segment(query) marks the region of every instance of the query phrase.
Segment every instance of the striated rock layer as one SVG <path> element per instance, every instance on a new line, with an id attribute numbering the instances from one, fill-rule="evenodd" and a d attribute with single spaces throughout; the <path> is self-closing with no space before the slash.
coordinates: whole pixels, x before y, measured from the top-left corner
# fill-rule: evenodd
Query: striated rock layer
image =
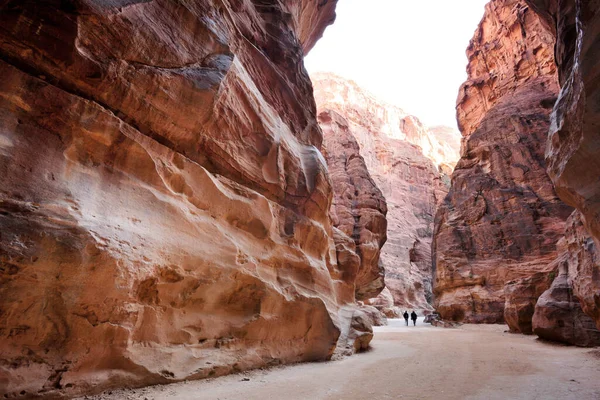
<path id="1" fill-rule="evenodd" d="M 340 157 L 347 161 L 343 148 L 329 148 L 327 131 L 341 139 L 356 141 L 369 173 L 387 201 L 388 239 L 381 252 L 381 260 L 385 269 L 385 282 L 397 306 L 431 310 L 431 241 L 436 205 L 446 193 L 446 188 L 442 182 L 443 175 L 431 161 L 435 159 L 442 169 L 451 170 L 454 164 L 453 152 L 459 144 L 459 140 L 449 141 L 452 146 L 438 138 L 454 138 L 450 129 L 441 127 L 435 128 L 435 134 L 425 128 L 416 117 L 407 114 L 399 108 L 381 102 L 352 82 L 332 74 L 320 73 L 312 76 L 316 101 L 321 116 L 328 115 L 327 119 L 319 119 L 325 133 L 329 166 L 331 171 L 330 157 Z M 348 203 L 358 197 L 358 207 L 364 203 L 364 196 L 352 194 L 348 184 L 341 182 L 339 188 L 333 173 L 335 195 L 334 204 Z M 372 302 L 386 308 L 388 315 L 394 315 L 395 311 L 383 298 Z M 335 115 L 344 122 L 330 123 L 331 115 Z M 345 169 L 351 168 L 358 161 L 354 159 Z M 362 172 L 354 175 L 363 183 Z M 351 222 L 349 213 L 340 217 Z M 366 192 L 359 188 L 361 194 Z"/>
<path id="2" fill-rule="evenodd" d="M 600 244 L 600 185 L 598 181 L 600 174 L 600 103 L 598 99 L 600 92 L 598 41 L 600 37 L 600 4 L 596 1 L 564 0 L 527 0 L 529 4 L 543 17 L 548 29 L 556 38 L 556 60 L 560 84 L 562 88 L 553 112 L 546 153 L 549 174 L 561 199 L 578 209 L 578 213 L 573 215 L 566 234 L 569 245 L 569 255 L 568 275 L 575 296 L 579 298 L 584 312 L 593 318 L 600 329 L 600 264 L 596 250 Z"/>
<path id="3" fill-rule="evenodd" d="M 549 284 L 543 277 L 555 269 L 551 262 L 558 256 L 557 243 L 564 230 L 564 222 L 572 210 L 558 199 L 545 169 L 544 150 L 549 124 L 549 116 L 558 91 L 553 55 L 553 38 L 540 19 L 522 0 L 493 0 L 486 7 L 485 14 L 468 48 L 468 80 L 461 86 L 457 107 L 458 123 L 464 137 L 461 157 L 453 173 L 450 191 L 437 212 L 433 246 L 435 265 L 434 295 L 436 309 L 444 319 L 492 323 L 504 321 L 505 308 L 511 314 L 506 319 L 513 322 L 514 331 L 520 325 L 525 327 L 533 312 L 532 302 Z M 514 288 L 505 287 L 509 281 L 511 286 L 521 285 L 514 297 Z"/>
<path id="4" fill-rule="evenodd" d="M 331 358 L 338 340 L 342 347 L 356 350 L 366 347 L 372 335 L 366 314 L 354 307 L 355 272 L 337 259 L 330 214 L 333 190 L 320 149 L 322 140 L 310 82 L 301 60 L 334 17 L 335 1 L 172 1 L 162 0 L 0 1 L 0 277 L 0 394 L 4 396 L 73 395 L 111 387 L 141 385 L 215 376 L 264 365 Z"/>

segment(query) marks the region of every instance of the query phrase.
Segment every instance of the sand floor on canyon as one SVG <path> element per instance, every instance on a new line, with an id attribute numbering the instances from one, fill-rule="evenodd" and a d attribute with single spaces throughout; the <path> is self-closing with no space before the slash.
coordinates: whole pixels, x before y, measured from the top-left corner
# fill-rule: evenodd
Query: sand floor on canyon
<path id="1" fill-rule="evenodd" d="M 377 327 L 371 351 L 338 361 L 301 364 L 254 371 L 207 380 L 155 386 L 136 390 L 121 390 L 88 398 L 107 400 L 119 399 L 220 400 L 252 400 L 283 399 L 287 400 L 324 399 L 529 399 L 600 399 L 600 350 L 570 347 L 539 341 L 536 337 L 506 333 L 505 325 L 466 325 L 453 329 L 436 328 L 422 322 L 421 318 L 415 326 L 406 327 L 403 320 L 390 320 L 388 327 Z"/>

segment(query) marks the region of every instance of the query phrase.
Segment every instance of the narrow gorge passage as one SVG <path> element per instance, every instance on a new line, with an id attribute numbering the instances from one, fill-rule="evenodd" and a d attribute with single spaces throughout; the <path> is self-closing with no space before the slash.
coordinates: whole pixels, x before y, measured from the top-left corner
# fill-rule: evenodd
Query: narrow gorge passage
<path id="1" fill-rule="evenodd" d="M 115 391 L 85 398 L 89 400 L 261 400 L 271 399 L 304 400 L 371 399 L 376 400 L 416 399 L 427 400 L 510 400 L 552 399 L 575 400 L 600 398 L 600 350 L 575 349 L 538 340 L 534 337 L 507 333 L 506 325 L 464 325 L 457 329 L 436 328 L 422 322 L 421 317 L 415 326 L 404 327 L 404 320 L 389 320 L 389 326 L 376 328 L 371 350 L 340 361 L 303 364 L 253 371 L 202 381 L 188 382 L 130 390 Z"/>
<path id="2" fill-rule="evenodd" d="M 600 0 L 427 0 L 0 0 L 0 399 L 219 399 L 506 399 L 599 399 L 600 333 Z M 416 311 L 432 323 L 406 327 L 398 317 Z"/>

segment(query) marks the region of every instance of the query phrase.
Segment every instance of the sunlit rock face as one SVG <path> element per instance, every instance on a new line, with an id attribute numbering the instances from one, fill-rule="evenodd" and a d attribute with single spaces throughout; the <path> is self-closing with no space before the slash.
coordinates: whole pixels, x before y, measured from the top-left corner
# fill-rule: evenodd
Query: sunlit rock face
<path id="1" fill-rule="evenodd" d="M 338 339 L 351 348 L 364 349 L 372 335 L 367 319 L 353 308 L 355 285 L 336 257 L 335 234 L 330 218 L 331 184 L 321 152 L 322 133 L 318 126 L 311 85 L 302 63 L 302 58 L 334 17 L 335 1 L 185 1 L 86 0 L 82 1 L 0 1 L 0 319 L 0 395 L 76 395 L 109 387 L 141 385 L 214 376 L 265 365 L 308 360 L 325 360 L 332 356 Z"/>
<path id="2" fill-rule="evenodd" d="M 386 240 L 387 224 L 385 216 L 387 212 L 387 204 L 382 194 L 371 177 L 360 152 L 360 148 L 345 119 L 334 111 L 322 110 L 317 117 L 324 136 L 322 151 L 327 163 L 334 192 L 333 204 L 331 210 L 332 222 L 337 231 L 334 237 L 338 251 L 338 261 L 340 268 L 350 274 L 343 280 L 355 283 L 356 300 L 365 300 L 376 296 L 384 289 L 384 269 L 380 259 L 380 251 Z M 346 237 L 352 239 L 354 247 L 348 246 Z"/>
<path id="3" fill-rule="evenodd" d="M 600 329 L 600 265 L 596 250 L 600 244 L 600 185 L 598 181 L 600 174 L 600 103 L 598 99 L 600 91 L 598 41 L 600 37 L 600 3 L 592 1 L 527 0 L 529 4 L 543 17 L 548 29 L 556 38 L 556 60 L 561 88 L 553 113 L 546 153 L 549 174 L 556 187 L 556 191 L 565 202 L 577 208 L 578 214 L 574 214 L 567 230 L 570 256 L 568 271 L 569 279 L 575 295 L 579 298 L 584 312 L 592 317 Z"/>
<path id="4" fill-rule="evenodd" d="M 415 117 L 407 114 L 400 109 L 380 101 L 359 87 L 353 82 L 331 74 L 320 73 L 311 76 L 318 109 L 330 115 L 326 121 L 319 120 L 325 131 L 326 142 L 331 126 L 337 127 L 333 136 L 348 137 L 347 131 L 355 138 L 369 173 L 387 201 L 388 239 L 381 252 L 381 260 L 385 269 L 385 282 L 397 306 L 431 310 L 431 241 L 436 204 L 445 196 L 447 190 L 442 181 L 443 176 L 433 162 L 450 171 L 455 162 L 453 158 L 459 147 L 458 135 L 453 136 L 450 128 L 438 127 L 433 134 Z M 338 187 L 334 177 L 334 190 L 342 193 L 347 202 L 355 197 L 343 186 Z M 328 150 L 328 157 L 341 157 L 343 153 L 341 147 Z M 331 115 L 336 115 L 345 122 L 331 124 Z M 372 302 L 388 309 L 383 298 Z M 394 310 L 388 310 L 388 315 L 394 315 Z"/>
<path id="5" fill-rule="evenodd" d="M 566 219 L 573 210 L 560 201 L 545 170 L 544 151 L 549 125 L 549 116 L 558 92 L 556 72 L 553 60 L 553 38 L 540 19 L 523 1 L 495 0 L 487 4 L 485 14 L 468 48 L 468 80 L 461 86 L 457 106 L 457 118 L 464 138 L 461 157 L 453 173 L 450 192 L 437 212 L 433 245 L 435 265 L 434 295 L 436 308 L 444 319 L 492 323 L 504 321 L 505 306 L 516 330 L 525 329 L 532 316 L 531 297 L 539 296 L 549 283 L 541 279 L 532 279 L 538 272 L 542 275 L 552 272 L 551 262 L 557 258 L 557 242 L 563 233 Z M 513 297 L 514 289 L 504 287 L 509 281 L 511 286 L 524 284 Z M 528 299 L 523 298 L 527 290 L 532 291 Z"/>
<path id="6" fill-rule="evenodd" d="M 452 169 L 459 159 L 460 143 L 460 135 L 455 129 L 445 126 L 426 127 L 417 117 L 409 114 L 397 106 L 385 102 L 360 87 L 353 81 L 331 73 L 320 72 L 311 74 L 318 109 L 329 109 L 334 110 L 347 119 L 350 124 L 354 124 L 386 138 L 404 141 L 420 147 L 421 153 L 431 160 L 436 166 Z M 358 138 L 360 144 L 367 139 Z M 365 159 L 371 158 L 365 153 Z"/>

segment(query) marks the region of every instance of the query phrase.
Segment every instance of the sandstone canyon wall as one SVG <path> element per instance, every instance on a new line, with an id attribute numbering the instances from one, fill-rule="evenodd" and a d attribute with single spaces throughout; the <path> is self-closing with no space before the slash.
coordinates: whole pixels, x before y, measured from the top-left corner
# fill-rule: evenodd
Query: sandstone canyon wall
<path id="1" fill-rule="evenodd" d="M 584 312 L 591 317 L 600 329 L 600 260 L 597 249 L 600 244 L 600 152 L 600 103 L 598 99 L 600 95 L 600 76 L 598 44 L 600 37 L 600 6 L 599 2 L 572 0 L 561 1 L 551 0 L 528 0 L 527 2 L 543 19 L 549 32 L 556 38 L 555 60 L 557 65 L 561 90 L 553 111 L 546 152 L 549 174 L 561 199 L 577 209 L 569 219 L 565 236 L 566 248 L 563 255 L 566 265 L 567 284 L 572 287 L 574 296 L 578 298 Z"/>
<path id="2" fill-rule="evenodd" d="M 435 277 L 434 284 L 435 305 L 443 318 L 473 322 L 503 322 L 506 308 L 508 321 L 514 330 L 530 330 L 535 300 L 552 282 L 548 277 L 555 269 L 553 262 L 558 255 L 557 242 L 564 232 L 565 222 L 572 209 L 558 199 L 546 170 L 544 151 L 549 125 L 549 117 L 558 93 L 558 87 L 553 54 L 554 39 L 541 20 L 522 0 L 493 0 L 486 7 L 485 14 L 468 48 L 468 80 L 461 86 L 457 106 L 457 118 L 464 138 L 460 159 L 453 173 L 450 191 L 437 213 L 434 240 Z"/>
<path id="3" fill-rule="evenodd" d="M 453 135 L 451 128 L 437 127 L 429 130 L 415 117 L 394 106 L 384 103 L 360 88 L 353 82 L 329 73 L 311 74 L 319 116 L 319 121 L 324 131 L 326 152 L 330 171 L 345 163 L 346 170 L 360 183 L 357 195 L 353 194 L 346 175 L 341 181 L 336 180 L 336 172 L 332 172 L 335 196 L 334 205 L 355 201 L 363 205 L 370 190 L 366 191 L 360 188 L 371 185 L 364 177 L 364 171 L 354 166 L 363 162 L 387 202 L 388 239 L 381 252 L 381 260 L 385 270 L 386 291 L 380 299 L 372 302 L 380 308 L 389 309 L 395 306 L 423 309 L 431 309 L 431 240 L 436 206 L 446 194 L 447 189 L 442 181 L 445 172 L 451 171 L 457 158 L 460 142 L 458 134 Z M 358 156 L 346 157 L 348 148 L 362 156 L 359 162 Z M 344 208 L 339 217 L 350 221 L 350 216 Z M 371 196 L 371 203 L 379 195 Z M 393 302 L 388 300 L 391 292 Z"/>
<path id="4" fill-rule="evenodd" d="M 336 255 L 336 232 L 330 220 L 331 184 L 320 149 L 322 141 L 311 86 L 301 60 L 334 17 L 335 0 L 249 1 L 92 0 L 44 2 L 0 0 L 0 290 L 0 394 L 6 396 L 71 395 L 120 386 L 134 386 L 214 376 L 265 365 L 330 358 L 339 339 L 344 349 L 366 347 L 372 335 L 363 314 L 354 307 L 355 286 L 357 263 L 347 263 Z"/>
<path id="5" fill-rule="evenodd" d="M 384 289 L 384 270 L 380 258 L 380 250 L 386 240 L 387 224 L 385 216 L 387 212 L 387 204 L 381 192 L 371 177 L 360 151 L 359 145 L 349 129 L 347 121 L 334 111 L 321 111 L 318 116 L 319 123 L 322 128 L 324 138 L 322 151 L 327 163 L 334 190 L 334 196 L 331 211 L 334 228 L 334 239 L 336 243 L 338 263 L 343 263 L 347 259 L 350 264 L 342 269 L 348 273 L 356 273 L 355 277 L 349 277 L 345 280 L 356 283 L 356 299 L 363 300 L 375 297 Z M 353 242 L 348 253 L 348 238 Z"/>

